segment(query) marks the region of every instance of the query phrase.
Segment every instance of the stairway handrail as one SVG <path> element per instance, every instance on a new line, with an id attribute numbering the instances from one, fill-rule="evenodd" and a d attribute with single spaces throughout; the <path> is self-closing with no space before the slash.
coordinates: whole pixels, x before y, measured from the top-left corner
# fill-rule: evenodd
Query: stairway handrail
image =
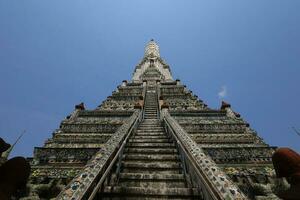
<path id="1" fill-rule="evenodd" d="M 191 165 L 188 165 L 190 171 L 192 169 L 197 177 L 190 177 L 193 178 L 197 178 L 197 184 L 202 190 L 205 199 L 214 200 L 233 199 L 238 200 L 247 199 L 246 197 L 232 182 L 227 176 L 216 164 L 210 157 L 206 155 L 200 147 L 198 147 L 196 142 L 190 138 L 188 134 L 169 113 L 167 109 L 163 109 L 161 113 L 161 118 L 164 122 L 167 133 L 170 135 L 175 142 L 178 148 L 184 155 L 182 162 L 187 162 Z"/>
<path id="2" fill-rule="evenodd" d="M 112 168 L 116 163 L 117 159 L 121 157 L 126 143 L 128 139 L 131 135 L 136 129 L 139 123 L 142 119 L 142 110 L 136 110 L 133 114 L 117 131 L 99 151 L 95 155 L 86 165 L 79 175 L 77 175 L 56 198 L 58 200 L 74 200 L 93 199 L 97 194 L 104 182 L 110 174 Z M 92 178 L 88 177 L 92 174 Z"/>
<path id="3" fill-rule="evenodd" d="M 144 113 L 146 100 L 147 96 L 146 98 L 147 94 L 147 86 L 148 88 L 147 84 L 148 83 L 146 83 L 143 89 L 143 108 L 142 106 L 143 110 L 142 117 L 143 120 L 145 116 L 145 111 Z"/>
<path id="4" fill-rule="evenodd" d="M 160 118 L 160 106 L 159 102 L 160 94 L 160 88 L 158 84 L 156 87 L 156 96 L 157 100 L 156 98 L 157 106 L 157 115 L 159 116 L 157 116 L 159 120 Z"/>

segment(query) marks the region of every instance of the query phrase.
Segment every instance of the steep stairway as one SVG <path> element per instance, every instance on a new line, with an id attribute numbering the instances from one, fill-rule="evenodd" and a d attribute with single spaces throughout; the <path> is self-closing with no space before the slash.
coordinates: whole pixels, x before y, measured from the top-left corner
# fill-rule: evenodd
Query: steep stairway
<path id="1" fill-rule="evenodd" d="M 188 187 L 187 181 L 184 175 L 179 155 L 174 143 L 169 139 L 165 132 L 165 131 L 158 118 L 158 103 L 156 91 L 148 88 L 145 99 L 144 114 L 144 119 L 140 124 L 136 132 L 131 137 L 126 145 L 122 161 L 120 173 L 118 179 L 115 183 L 105 187 L 100 196 L 104 199 L 201 199 L 199 191 L 197 189 Z"/>

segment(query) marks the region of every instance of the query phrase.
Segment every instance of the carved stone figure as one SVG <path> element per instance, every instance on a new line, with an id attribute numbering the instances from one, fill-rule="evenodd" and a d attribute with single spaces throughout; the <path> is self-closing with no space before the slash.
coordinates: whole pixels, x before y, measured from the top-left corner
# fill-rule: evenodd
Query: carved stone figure
<path id="1" fill-rule="evenodd" d="M 296 152 L 289 148 L 280 148 L 275 151 L 275 152 L 272 157 L 272 159 L 275 171 L 278 178 L 286 178 L 286 179 L 290 185 L 289 189 L 278 194 L 281 198 L 288 200 L 293 200 L 300 199 L 300 155 Z"/>
<path id="2" fill-rule="evenodd" d="M 25 188 L 30 172 L 30 166 L 26 159 L 22 157 L 15 157 L 11 159 L 8 159 L 10 160 L 4 162 L 0 167 L 0 199 L 3 200 L 10 200 L 13 195 L 16 195 L 17 191 Z M 11 146 L 5 142 L 1 137 L 0 139 L 0 150 L 1 156 L 4 151 L 6 151 Z"/>

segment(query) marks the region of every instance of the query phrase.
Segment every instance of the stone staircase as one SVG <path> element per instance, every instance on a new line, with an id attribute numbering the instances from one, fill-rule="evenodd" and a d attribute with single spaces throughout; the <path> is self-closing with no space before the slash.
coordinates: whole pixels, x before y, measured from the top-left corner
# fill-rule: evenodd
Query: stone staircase
<path id="1" fill-rule="evenodd" d="M 158 118 L 157 106 L 158 107 L 157 95 L 154 90 L 147 89 L 146 100 L 144 110 L 144 119 L 140 124 L 136 132 L 131 137 L 126 145 L 122 161 L 120 174 L 118 180 L 108 186 L 106 186 L 100 195 L 102 199 L 201 199 L 200 193 L 197 189 L 188 187 L 188 182 L 184 175 L 179 155 L 174 143 L 168 138 L 163 127 Z"/>

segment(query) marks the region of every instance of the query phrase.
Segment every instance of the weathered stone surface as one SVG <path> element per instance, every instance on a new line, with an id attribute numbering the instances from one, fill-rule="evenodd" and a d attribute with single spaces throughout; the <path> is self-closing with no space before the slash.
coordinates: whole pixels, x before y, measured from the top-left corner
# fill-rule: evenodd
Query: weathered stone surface
<path id="1" fill-rule="evenodd" d="M 185 199 L 200 199 L 206 197 L 205 190 L 205 184 L 212 185 L 217 192 L 220 199 L 253 199 L 276 198 L 272 192 L 275 187 L 274 172 L 271 161 L 271 156 L 275 148 L 267 145 L 238 113 L 234 112 L 229 103 L 223 103 L 220 109 L 211 109 L 179 80 L 173 80 L 170 68 L 166 62 L 160 57 L 159 48 L 152 40 L 146 48 L 144 58 L 136 67 L 131 81 L 124 80 L 95 110 L 89 110 L 83 105 L 78 105 L 74 111 L 61 122 L 59 129 L 55 130 L 52 138 L 47 140 L 43 147 L 35 148 L 34 157 L 32 163 L 31 188 L 29 198 L 34 199 L 55 197 L 62 190 L 58 199 L 76 200 L 90 194 L 111 161 L 113 156 L 120 147 L 120 143 L 129 131 L 130 126 L 138 117 L 143 119 L 138 128 L 127 141 L 122 155 L 113 167 L 102 189 L 97 192 L 106 196 L 102 199 L 156 199 L 160 198 Z M 159 120 L 159 117 L 168 121 L 176 131 L 181 142 L 196 161 L 195 165 L 208 177 L 207 183 L 203 184 L 192 184 L 196 176 L 192 171 L 186 172 L 186 168 L 191 169 L 183 160 L 183 154 L 179 150 L 177 141 L 167 133 L 164 121 Z"/>

